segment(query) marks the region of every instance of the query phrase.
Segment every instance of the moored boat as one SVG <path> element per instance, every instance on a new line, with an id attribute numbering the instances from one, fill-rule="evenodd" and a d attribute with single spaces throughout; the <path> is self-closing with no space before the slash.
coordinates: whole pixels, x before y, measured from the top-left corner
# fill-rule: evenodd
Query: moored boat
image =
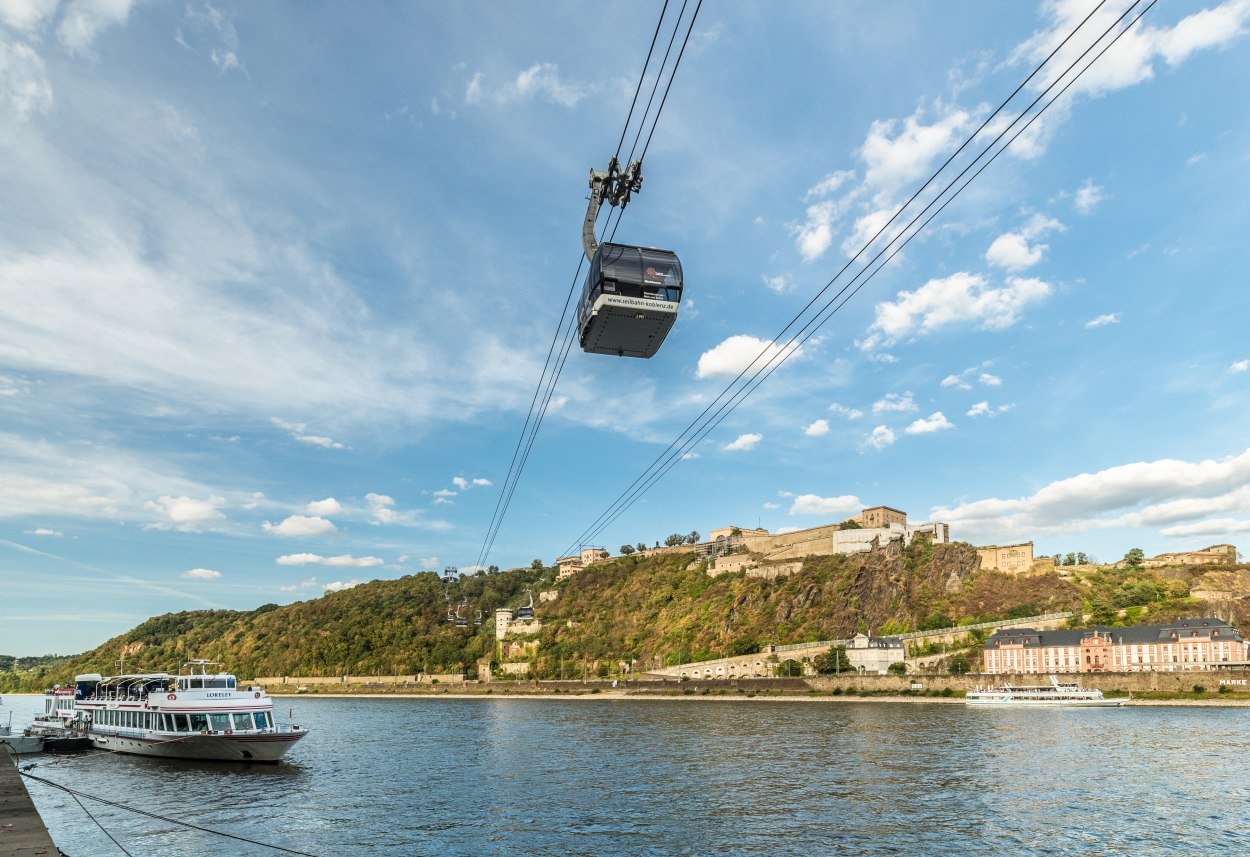
<path id="1" fill-rule="evenodd" d="M 1080 688 L 1075 682 L 1060 682 L 1056 676 L 1050 676 L 1050 685 L 1004 685 L 996 687 L 980 688 L 968 692 L 965 700 L 968 705 L 1024 706 L 1104 707 L 1118 707 L 1125 704 L 1124 700 L 1105 698 L 1101 690 Z"/>
<path id="2" fill-rule="evenodd" d="M 272 701 L 260 686 L 239 687 L 235 675 L 208 670 L 218 664 L 196 659 L 182 674 L 150 673 L 104 677 L 97 673 L 76 676 L 74 699 L 75 723 L 90 737 L 95 747 L 124 753 L 170 758 L 246 762 L 277 762 L 307 733 L 309 729 L 274 722 Z"/>

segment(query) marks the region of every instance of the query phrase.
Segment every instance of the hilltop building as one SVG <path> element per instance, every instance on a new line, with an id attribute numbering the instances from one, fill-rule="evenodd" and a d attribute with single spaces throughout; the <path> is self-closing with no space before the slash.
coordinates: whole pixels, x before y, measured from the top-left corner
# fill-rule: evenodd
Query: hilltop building
<path id="1" fill-rule="evenodd" d="M 555 562 L 557 569 L 557 580 L 562 580 L 579 572 L 591 565 L 608 559 L 610 555 L 606 549 L 601 547 L 585 547 L 577 554 L 557 558 Z"/>
<path id="2" fill-rule="evenodd" d="M 1027 542 L 1005 545 L 992 545 L 976 548 L 982 570 L 994 570 L 1017 575 L 1027 572 L 1034 565 L 1034 544 L 1031 540 Z"/>
<path id="3" fill-rule="evenodd" d="M 1182 619 L 1169 624 L 1118 628 L 1097 627 L 1090 629 L 1039 631 L 1029 628 L 999 629 L 983 645 L 983 671 L 987 673 L 1048 673 L 1207 670 L 1224 663 L 1245 662 L 1247 647 L 1236 628 L 1217 618 Z"/>
<path id="4" fill-rule="evenodd" d="M 906 527 L 907 523 L 907 516 L 905 512 L 886 506 L 877 506 L 863 509 L 859 514 L 850 519 L 865 529 L 888 528 L 892 525 L 896 524 Z"/>
<path id="5" fill-rule="evenodd" d="M 1220 544 L 1193 551 L 1165 553 L 1142 560 L 1142 565 L 1147 568 L 1178 566 L 1229 565 L 1237 564 L 1237 551 L 1235 546 L 1230 544 Z M 1124 559 L 1114 564 L 1118 569 L 1128 566 Z"/>

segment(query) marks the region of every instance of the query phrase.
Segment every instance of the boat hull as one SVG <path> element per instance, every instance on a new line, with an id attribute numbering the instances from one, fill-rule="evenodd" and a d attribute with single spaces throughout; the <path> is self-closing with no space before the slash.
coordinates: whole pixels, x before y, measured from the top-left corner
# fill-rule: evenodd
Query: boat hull
<path id="1" fill-rule="evenodd" d="M 1125 704 L 1125 700 L 1092 699 L 1088 700 L 1021 700 L 1013 699 L 1009 700 L 999 699 L 965 699 L 967 705 L 985 707 L 1038 707 L 1042 708 L 1069 707 L 1120 707 Z"/>
<path id="2" fill-rule="evenodd" d="M 308 731 L 249 735 L 224 735 L 198 734 L 150 737 L 92 734 L 92 743 L 96 748 L 127 754 L 175 759 L 253 763 L 277 763 Z"/>
<path id="3" fill-rule="evenodd" d="M 42 736 L 34 735 L 0 735 L 0 744 L 7 746 L 7 751 L 17 755 L 22 755 L 42 752 L 44 740 Z"/>

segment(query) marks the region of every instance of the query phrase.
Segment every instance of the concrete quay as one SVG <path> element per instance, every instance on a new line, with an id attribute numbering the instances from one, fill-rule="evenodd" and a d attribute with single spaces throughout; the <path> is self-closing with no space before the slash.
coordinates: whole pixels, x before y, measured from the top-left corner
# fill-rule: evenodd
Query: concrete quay
<path id="1" fill-rule="evenodd" d="M 0 757 L 0 853 L 9 857 L 56 857 L 61 853 L 54 843 L 35 806 L 15 765 L 9 764 L 9 759 Z"/>

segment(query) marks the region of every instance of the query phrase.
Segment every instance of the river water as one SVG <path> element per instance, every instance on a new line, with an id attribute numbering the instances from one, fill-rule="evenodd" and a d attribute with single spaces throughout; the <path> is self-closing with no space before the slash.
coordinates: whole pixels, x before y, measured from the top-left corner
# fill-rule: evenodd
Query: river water
<path id="1" fill-rule="evenodd" d="M 683 699 L 666 700 L 550 699 L 300 699 L 276 700 L 276 710 L 313 730 L 278 766 L 196 764 L 108 754 L 62 761 L 37 756 L 37 773 L 81 790 L 179 819 L 320 855 L 637 854 L 1229 854 L 1250 852 L 1246 709 L 1140 707 L 1076 710 L 987 710 L 944 704 Z M 194 855 L 277 853 L 86 802 L 119 842 L 135 854 Z M 30 789 L 59 847 L 73 857 L 121 854 L 66 794 L 32 783 Z M 36 698 L 6 697 L 0 715 L 25 723 L 40 705 Z"/>

